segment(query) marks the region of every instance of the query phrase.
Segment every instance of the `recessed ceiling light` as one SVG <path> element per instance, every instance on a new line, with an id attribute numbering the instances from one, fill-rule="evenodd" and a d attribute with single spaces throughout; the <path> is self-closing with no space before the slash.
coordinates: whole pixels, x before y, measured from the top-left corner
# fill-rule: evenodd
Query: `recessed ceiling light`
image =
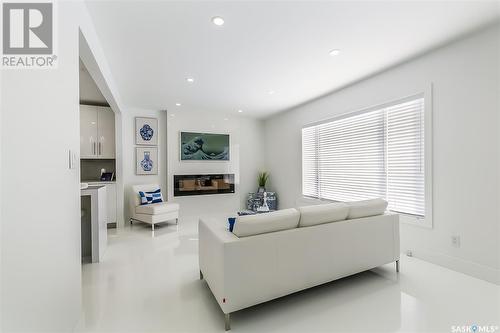
<path id="1" fill-rule="evenodd" d="M 238 113 L 242 113 L 244 111 L 240 109 L 239 111 L 238 109 Z"/>
<path id="2" fill-rule="evenodd" d="M 218 26 L 222 26 L 224 23 L 224 19 L 222 17 L 216 16 L 217 17 L 213 17 L 212 20 L 213 24 L 217 25 Z"/>
<path id="3" fill-rule="evenodd" d="M 274 90 L 270 90 L 269 89 L 268 94 L 271 95 L 275 94 L 275 91 Z"/>
<path id="4" fill-rule="evenodd" d="M 181 106 L 181 103 L 177 103 L 174 105 L 178 106 Z"/>
<path id="5" fill-rule="evenodd" d="M 340 54 L 340 50 L 338 49 L 334 49 L 330 51 L 329 54 L 331 56 L 336 56 Z"/>
<path id="6" fill-rule="evenodd" d="M 175 117 L 175 114 L 171 114 L 171 117 Z"/>
<path id="7" fill-rule="evenodd" d="M 225 121 L 230 120 L 228 118 L 224 118 Z"/>
<path id="8" fill-rule="evenodd" d="M 193 83 L 194 82 L 194 78 L 186 78 L 186 81 L 190 83 Z"/>

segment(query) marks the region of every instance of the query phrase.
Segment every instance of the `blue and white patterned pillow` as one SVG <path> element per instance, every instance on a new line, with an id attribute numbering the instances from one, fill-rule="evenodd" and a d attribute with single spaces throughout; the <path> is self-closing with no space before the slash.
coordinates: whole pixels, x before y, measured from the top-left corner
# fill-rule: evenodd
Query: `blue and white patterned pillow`
<path id="1" fill-rule="evenodd" d="M 154 203 L 158 203 L 163 202 L 163 198 L 162 196 L 161 189 L 157 189 L 156 191 L 147 192 L 139 191 L 139 193 L 141 201 L 141 205 L 145 205 Z"/>

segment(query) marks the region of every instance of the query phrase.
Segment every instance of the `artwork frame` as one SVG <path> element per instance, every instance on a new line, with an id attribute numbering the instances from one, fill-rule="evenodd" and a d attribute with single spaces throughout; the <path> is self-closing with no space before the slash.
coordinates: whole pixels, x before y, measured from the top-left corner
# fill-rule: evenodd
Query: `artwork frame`
<path id="1" fill-rule="evenodd" d="M 135 141 L 136 145 L 151 146 L 158 146 L 158 118 L 146 117 L 135 117 Z"/>
<path id="2" fill-rule="evenodd" d="M 230 149 L 231 145 L 231 137 L 229 133 L 198 132 L 184 131 L 179 131 L 179 159 L 183 162 L 207 162 L 205 161 L 214 162 L 229 162 L 231 155 Z M 203 147 L 205 144 L 207 148 L 204 151 Z"/>
<path id="3" fill-rule="evenodd" d="M 136 175 L 158 175 L 158 147 L 136 147 Z"/>

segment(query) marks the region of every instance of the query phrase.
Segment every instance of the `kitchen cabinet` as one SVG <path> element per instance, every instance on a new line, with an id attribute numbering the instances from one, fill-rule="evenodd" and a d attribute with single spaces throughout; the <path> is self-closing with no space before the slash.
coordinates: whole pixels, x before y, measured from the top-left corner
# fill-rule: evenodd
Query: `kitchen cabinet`
<path id="1" fill-rule="evenodd" d="M 90 197 L 90 205 L 88 206 L 82 203 L 82 223 L 90 223 L 91 253 L 93 263 L 101 262 L 103 258 L 107 245 L 106 205 L 106 186 L 90 186 L 86 189 L 82 189 L 81 192 L 82 201 L 84 197 Z M 86 240 L 83 238 L 82 242 Z"/>
<path id="2" fill-rule="evenodd" d="M 109 107 L 105 107 L 85 105 L 80 105 L 80 157 L 83 159 L 115 159 L 115 116 L 113 111 Z"/>
<path id="3" fill-rule="evenodd" d="M 116 184 L 108 184 L 106 185 L 107 193 L 107 204 L 108 220 L 108 224 L 111 223 L 116 223 L 117 221 L 117 197 Z"/>
<path id="4" fill-rule="evenodd" d="M 117 222 L 117 198 L 116 183 L 112 182 L 88 182 L 89 186 L 106 186 L 106 220 L 108 224 Z"/>
<path id="5" fill-rule="evenodd" d="M 96 146 L 98 129 L 97 126 L 97 108 L 93 106 L 81 105 L 80 108 L 80 154 L 81 158 L 96 158 Z"/>
<path id="6" fill-rule="evenodd" d="M 108 107 L 97 107 L 98 141 L 98 153 L 100 158 L 112 159 L 115 158 L 115 115 L 113 111 Z"/>

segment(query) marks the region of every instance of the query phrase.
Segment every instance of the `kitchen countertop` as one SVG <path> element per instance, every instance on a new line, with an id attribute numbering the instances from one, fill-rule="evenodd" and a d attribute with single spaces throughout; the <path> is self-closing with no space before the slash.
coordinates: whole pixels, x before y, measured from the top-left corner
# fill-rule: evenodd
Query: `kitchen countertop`
<path id="1" fill-rule="evenodd" d="M 115 179 L 114 181 L 108 181 L 92 180 L 81 180 L 81 183 L 96 184 L 116 184 L 116 183 Z"/>
<path id="2" fill-rule="evenodd" d="M 104 185 L 90 185 L 86 188 L 80 189 L 81 191 L 92 190 L 96 190 L 101 188 L 106 186 Z"/>

